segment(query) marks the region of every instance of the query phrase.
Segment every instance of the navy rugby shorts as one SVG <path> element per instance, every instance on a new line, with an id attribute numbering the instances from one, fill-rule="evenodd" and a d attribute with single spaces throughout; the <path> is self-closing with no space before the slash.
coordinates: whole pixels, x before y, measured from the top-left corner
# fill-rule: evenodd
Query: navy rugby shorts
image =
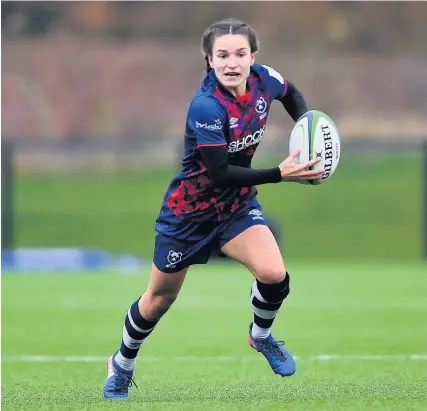
<path id="1" fill-rule="evenodd" d="M 267 222 L 262 212 L 262 208 L 255 197 L 242 207 L 227 219 L 221 222 L 215 222 L 209 221 L 201 223 L 181 221 L 176 228 L 176 232 L 169 229 L 158 233 L 155 238 L 155 245 L 153 261 L 155 265 L 161 272 L 170 273 L 179 271 L 191 265 L 198 264 L 207 264 L 212 253 L 219 253 L 221 247 L 248 228 L 254 225 L 267 225 Z"/>

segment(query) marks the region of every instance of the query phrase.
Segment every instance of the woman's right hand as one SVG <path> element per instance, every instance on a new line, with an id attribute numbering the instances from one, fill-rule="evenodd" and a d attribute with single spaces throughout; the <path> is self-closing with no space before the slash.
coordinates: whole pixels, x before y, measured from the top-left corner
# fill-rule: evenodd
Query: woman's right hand
<path id="1" fill-rule="evenodd" d="M 283 161 L 283 162 L 279 164 L 279 169 L 280 167 L 282 177 L 282 181 L 287 182 L 292 182 L 307 183 L 309 180 L 320 179 L 325 169 L 311 170 L 309 169 L 316 164 L 322 160 L 317 158 L 306 163 L 299 164 L 294 161 L 299 155 L 301 150 L 297 150 Z"/>

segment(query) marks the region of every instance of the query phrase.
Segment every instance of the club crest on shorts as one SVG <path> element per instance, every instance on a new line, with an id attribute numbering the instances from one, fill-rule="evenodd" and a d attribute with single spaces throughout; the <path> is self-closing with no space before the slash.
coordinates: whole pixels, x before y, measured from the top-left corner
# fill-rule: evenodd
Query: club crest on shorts
<path id="1" fill-rule="evenodd" d="M 182 253 L 180 252 L 176 252 L 172 250 L 170 250 L 168 255 L 167 257 L 167 261 L 170 263 L 165 266 L 168 268 L 174 268 L 176 264 L 180 262 L 182 258 Z"/>

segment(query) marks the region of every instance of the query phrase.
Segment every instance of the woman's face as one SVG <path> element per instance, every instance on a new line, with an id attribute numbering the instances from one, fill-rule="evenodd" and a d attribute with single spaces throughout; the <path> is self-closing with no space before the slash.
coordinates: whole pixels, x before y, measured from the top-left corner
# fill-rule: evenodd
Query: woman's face
<path id="1" fill-rule="evenodd" d="M 234 94 L 240 95 L 246 93 L 246 82 L 250 72 L 250 67 L 255 63 L 255 54 L 251 52 L 249 41 L 246 36 L 235 34 L 228 34 L 218 37 L 214 40 L 212 54 L 209 58 L 210 65 L 215 72 L 217 78 L 223 86 L 229 90 Z"/>

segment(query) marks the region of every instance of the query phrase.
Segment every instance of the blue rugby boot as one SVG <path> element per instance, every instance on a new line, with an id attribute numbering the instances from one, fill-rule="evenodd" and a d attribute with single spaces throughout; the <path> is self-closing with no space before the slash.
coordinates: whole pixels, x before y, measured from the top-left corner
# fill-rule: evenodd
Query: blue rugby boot
<path id="1" fill-rule="evenodd" d="M 133 374 L 133 370 L 129 371 L 122 369 L 117 363 L 114 358 L 118 351 L 117 351 L 108 359 L 107 368 L 107 378 L 106 382 L 104 386 L 104 399 L 124 399 L 128 397 L 128 388 L 133 385 L 137 387 L 135 383 L 132 378 Z"/>
<path id="2" fill-rule="evenodd" d="M 266 339 L 258 341 L 254 341 L 251 335 L 252 327 L 253 323 L 251 323 L 249 329 L 249 334 L 248 339 L 249 345 L 257 351 L 263 354 L 265 358 L 266 358 L 274 373 L 282 376 L 282 377 L 294 375 L 296 369 L 296 365 L 292 356 L 284 347 L 284 341 L 277 341 L 271 334 Z"/>

